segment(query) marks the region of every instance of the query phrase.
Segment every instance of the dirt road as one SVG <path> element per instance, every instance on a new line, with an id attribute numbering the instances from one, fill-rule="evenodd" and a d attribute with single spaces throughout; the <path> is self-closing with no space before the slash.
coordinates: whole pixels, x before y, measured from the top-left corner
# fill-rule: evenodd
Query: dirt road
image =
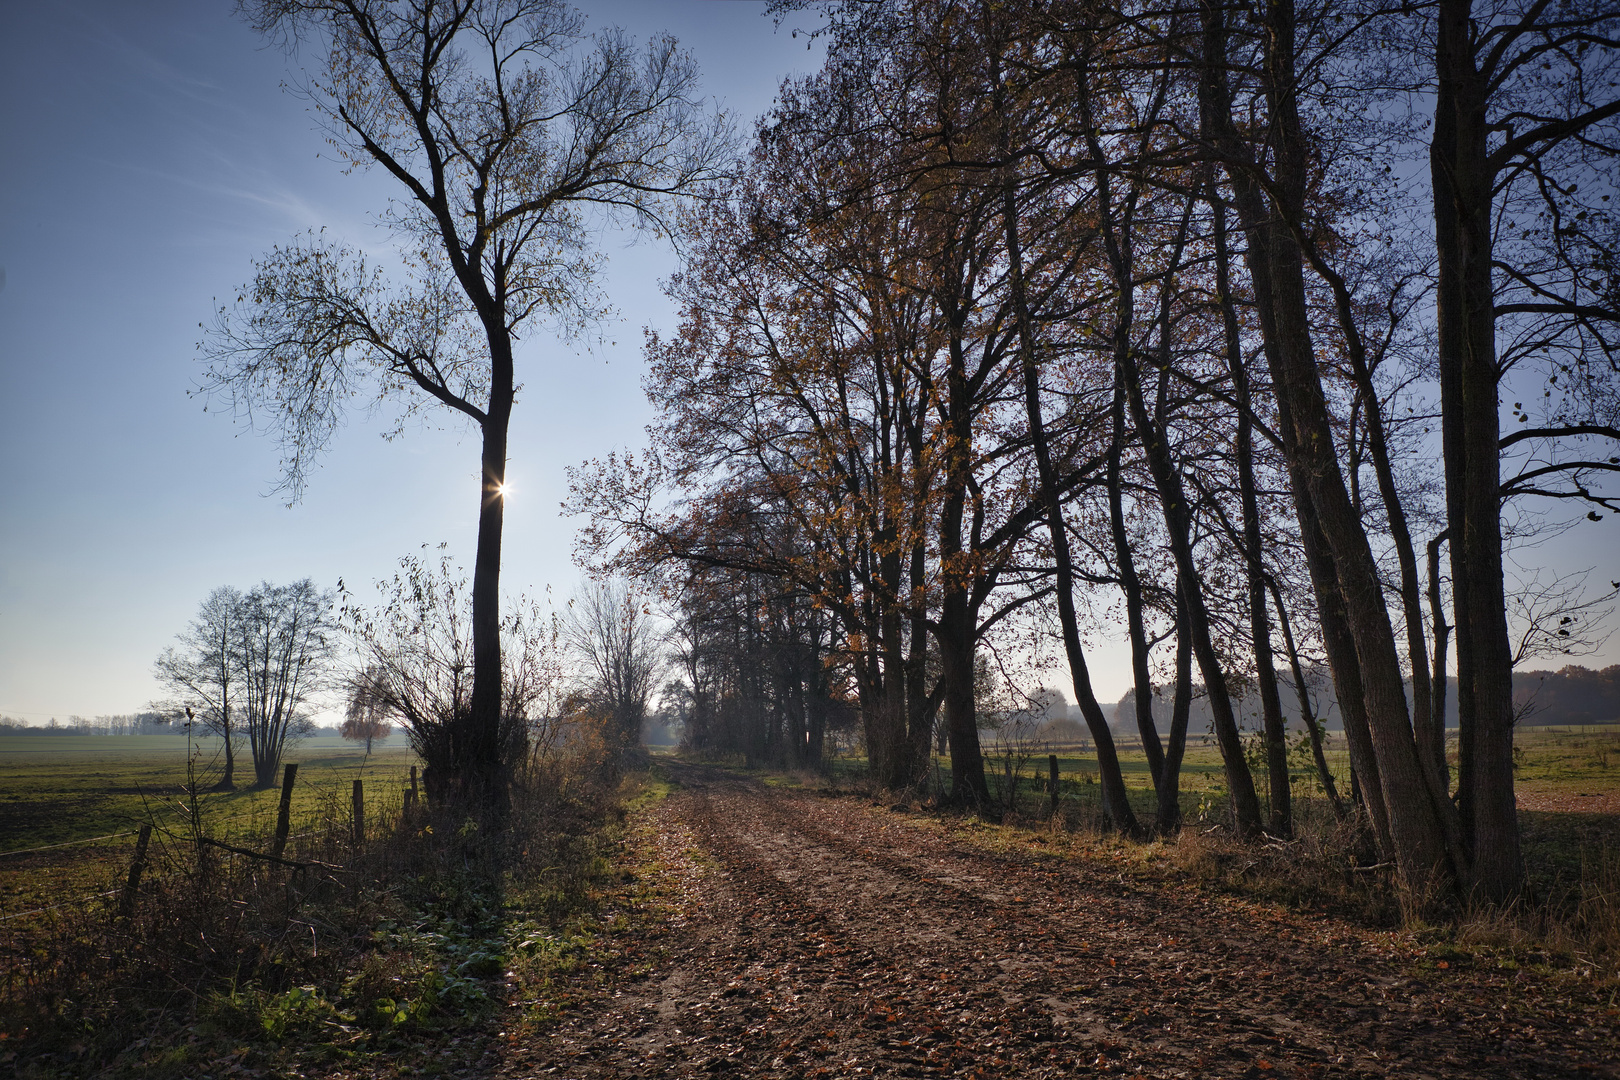
<path id="1" fill-rule="evenodd" d="M 1550 993 L 1548 977 L 1463 967 L 1418 972 L 1409 941 L 1344 924 L 1127 880 L 1100 861 L 1001 855 L 914 824 L 907 815 L 854 799 L 772 789 L 716 770 L 676 765 L 682 789 L 658 807 L 652 836 L 679 911 L 661 935 L 664 957 L 646 977 L 622 982 L 615 995 L 567 1016 L 542 1039 L 511 1050 L 502 1070 L 509 1075 L 575 1077 L 1056 1076 L 1239 1077 L 1620 1077 L 1620 1039 L 1613 1005 Z"/>

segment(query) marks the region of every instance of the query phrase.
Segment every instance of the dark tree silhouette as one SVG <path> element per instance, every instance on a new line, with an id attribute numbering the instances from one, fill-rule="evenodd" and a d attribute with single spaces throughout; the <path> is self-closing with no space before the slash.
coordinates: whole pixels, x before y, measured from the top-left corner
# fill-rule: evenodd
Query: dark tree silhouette
<path id="1" fill-rule="evenodd" d="M 668 36 L 637 48 L 617 30 L 582 39 L 581 15 L 557 0 L 457 0 L 441 4 L 378 0 L 252 0 L 241 7 L 256 30 L 282 41 L 301 41 L 323 58 L 301 86 L 345 161 L 361 169 L 378 168 L 398 183 L 402 198 L 381 215 L 405 270 L 388 275 L 352 246 L 316 233 L 270 252 L 234 305 L 222 307 L 202 348 L 208 367 L 204 390 L 281 437 L 284 488 L 297 499 L 314 457 L 329 445 L 350 398 L 401 399 L 406 415 L 435 402 L 476 424 L 482 445 L 473 606 L 473 697 L 444 780 L 475 803 L 500 804 L 502 765 L 499 583 L 509 423 L 518 385 L 516 342 L 545 328 L 576 330 L 600 314 L 591 281 L 599 258 L 588 245 L 592 211 L 657 228 L 669 198 L 712 176 L 728 145 L 724 121 L 697 101 L 695 66 Z"/>

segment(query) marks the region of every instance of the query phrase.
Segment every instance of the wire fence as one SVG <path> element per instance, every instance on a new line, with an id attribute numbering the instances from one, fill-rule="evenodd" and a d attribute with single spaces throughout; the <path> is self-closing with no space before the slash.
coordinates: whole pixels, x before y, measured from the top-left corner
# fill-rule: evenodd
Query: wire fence
<path id="1" fill-rule="evenodd" d="M 234 859 L 238 849 L 218 841 L 261 836 L 264 828 L 234 827 L 244 822 L 267 826 L 277 813 L 274 807 L 259 804 L 228 813 L 211 810 L 204 800 L 198 803 L 194 794 L 186 799 L 159 798 L 142 816 L 156 834 L 177 845 L 208 844 L 226 849 L 226 859 Z M 139 828 L 0 852 L 0 860 L 124 840 L 139 835 Z M 67 908 L 81 907 L 120 893 L 123 888 L 112 888 L 0 915 L 0 925 Z M 340 797 L 345 783 L 316 783 L 304 787 L 324 803 L 328 798 L 339 813 L 352 809 L 352 803 Z M 407 785 L 396 785 L 392 776 L 375 783 L 368 802 L 389 802 L 391 793 L 409 789 Z M 284 835 L 284 842 L 313 838 L 331 830 L 311 829 Z M 188 820 L 179 828 L 167 811 Z M 168 875 L 147 875 L 148 882 L 161 880 Z M 201 818 L 195 825 L 189 819 L 194 812 Z M 159 823 L 167 816 L 170 824 Z M 32 890 L 39 899 L 41 890 Z M 104 866 L 104 858 L 95 861 Z"/>
<path id="2" fill-rule="evenodd" d="M 121 832 L 29 848 L 0 852 L 0 858 L 16 855 L 30 854 L 42 851 L 52 850 L 134 835 L 139 830 L 127 830 Z"/>

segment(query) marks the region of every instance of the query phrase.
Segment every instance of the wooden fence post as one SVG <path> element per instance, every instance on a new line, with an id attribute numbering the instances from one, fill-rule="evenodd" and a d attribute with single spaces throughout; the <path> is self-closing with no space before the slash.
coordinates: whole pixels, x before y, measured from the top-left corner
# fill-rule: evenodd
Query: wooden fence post
<path id="1" fill-rule="evenodd" d="M 1057 754 L 1053 753 L 1049 755 L 1049 794 L 1050 814 L 1056 816 L 1059 800 L 1059 766 Z"/>
<path id="2" fill-rule="evenodd" d="M 353 837 L 356 847 L 364 843 L 364 804 L 363 781 L 357 778 L 353 782 L 352 804 L 353 808 Z"/>
<path id="3" fill-rule="evenodd" d="M 134 855 L 120 902 L 120 915 L 127 920 L 133 916 L 136 896 L 146 864 L 149 841 L 152 833 L 153 826 L 150 822 L 141 824 Z"/>
<path id="4" fill-rule="evenodd" d="M 292 795 L 298 766 L 295 762 L 285 765 L 274 841 L 271 853 L 278 857 L 282 856 L 290 830 L 290 811 Z"/>

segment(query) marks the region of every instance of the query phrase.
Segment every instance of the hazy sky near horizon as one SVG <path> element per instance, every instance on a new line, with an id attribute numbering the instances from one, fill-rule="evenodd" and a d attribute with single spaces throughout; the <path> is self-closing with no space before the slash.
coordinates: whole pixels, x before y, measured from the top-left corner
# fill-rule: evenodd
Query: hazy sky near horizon
<path id="1" fill-rule="evenodd" d="M 0 523 L 0 713 L 30 721 L 136 711 L 158 693 L 150 665 L 213 587 L 309 577 L 328 588 L 340 578 L 359 590 L 392 572 L 400 556 L 442 542 L 470 569 L 475 526 L 478 439 L 446 412 L 389 443 L 384 420 L 354 414 L 296 507 L 275 493 L 277 445 L 196 399 L 198 323 L 250 276 L 255 256 L 315 227 L 367 248 L 388 244 L 372 218 L 397 191 L 380 173 L 343 175 L 304 101 L 281 90 L 299 62 L 258 39 L 223 0 L 56 0 L 0 6 Z M 640 389 L 642 328 L 671 328 L 674 314 L 657 285 L 675 266 L 667 247 L 606 234 L 606 293 L 620 313 L 597 348 L 533 339 L 519 353 L 524 391 L 513 418 L 503 581 L 506 591 L 567 597 L 581 576 L 570 560 L 576 522 L 559 515 L 567 466 L 641 443 L 651 414 Z M 786 75 L 813 70 L 820 55 L 763 16 L 762 0 L 596 0 L 580 5 L 595 27 L 621 25 L 639 40 L 667 29 L 695 54 L 706 87 L 747 131 Z M 1610 521 L 1546 544 L 1525 559 L 1620 578 Z M 1117 700 L 1129 684 L 1123 649 L 1100 627 L 1092 670 L 1100 699 Z M 1613 642 L 1585 664 L 1617 663 Z"/>

